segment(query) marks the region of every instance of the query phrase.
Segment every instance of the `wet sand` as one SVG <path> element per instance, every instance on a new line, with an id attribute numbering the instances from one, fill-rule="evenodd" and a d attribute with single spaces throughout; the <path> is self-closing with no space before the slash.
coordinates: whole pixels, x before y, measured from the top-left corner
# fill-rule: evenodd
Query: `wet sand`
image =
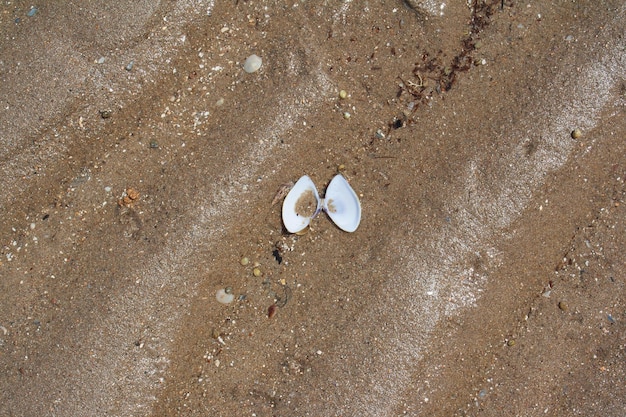
<path id="1" fill-rule="evenodd" d="M 39 6 L 19 1 L 1 6 L 0 163 L 3 167 L 0 229 L 0 415 L 127 416 L 200 415 L 241 416 L 454 416 L 549 415 L 614 416 L 625 415 L 626 210 L 626 93 L 625 8 L 623 2 L 488 2 L 448 4 L 433 1 L 399 2 L 273 3 L 241 0 L 237 2 L 48 2 Z M 317 216 L 304 236 L 286 234 L 274 196 L 286 184 L 308 174 L 320 190 L 340 171 L 360 197 L 363 217 L 357 232 L 346 234 L 324 216 Z M 259 71 L 248 74 L 241 67 L 251 53 L 264 59 Z M 236 300 L 226 306 L 216 299 L 217 290 L 231 287 Z"/>

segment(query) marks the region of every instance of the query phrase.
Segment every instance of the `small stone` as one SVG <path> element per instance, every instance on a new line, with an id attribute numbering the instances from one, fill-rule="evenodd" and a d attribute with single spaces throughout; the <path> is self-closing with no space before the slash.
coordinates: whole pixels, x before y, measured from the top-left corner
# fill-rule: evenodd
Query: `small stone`
<path id="1" fill-rule="evenodd" d="M 27 14 L 28 17 L 33 17 L 38 11 L 38 9 L 33 7 L 34 8 L 31 8 Z"/>
<path id="2" fill-rule="evenodd" d="M 112 111 L 110 110 L 102 110 L 101 109 L 100 114 L 102 118 L 103 119 L 107 119 L 111 117 L 112 115 Z"/>
<path id="3" fill-rule="evenodd" d="M 560 301 L 558 304 L 559 309 L 563 311 L 567 311 L 569 307 L 567 303 L 563 301 Z"/>
<path id="4" fill-rule="evenodd" d="M 150 141 L 150 145 L 149 143 L 150 148 L 155 149 L 159 147 L 158 142 L 153 140 L 154 141 Z"/>
<path id="5" fill-rule="evenodd" d="M 249 259 L 247 257 L 243 257 L 242 259 L 241 257 L 240 264 L 243 266 L 245 266 L 249 264 Z"/>
<path id="6" fill-rule="evenodd" d="M 262 64 L 262 59 L 258 56 L 254 54 L 248 57 L 244 63 L 244 64 L 243 68 L 246 73 L 251 73 L 255 72 L 259 70 Z"/>
<path id="7" fill-rule="evenodd" d="M 581 137 L 582 136 L 582 132 L 581 129 L 577 128 L 571 132 L 571 136 L 573 139 L 577 139 Z"/>
<path id="8" fill-rule="evenodd" d="M 259 277 L 262 276 L 262 271 L 258 267 L 253 269 L 253 274 L 255 277 Z"/>
<path id="9" fill-rule="evenodd" d="M 340 90 L 339 95 L 340 98 L 342 99 L 346 99 L 348 97 L 348 93 L 344 90 Z"/>
<path id="10" fill-rule="evenodd" d="M 510 339 L 509 341 L 508 339 L 507 345 L 510 346 L 514 346 L 516 342 L 515 341 L 514 339 Z"/>
<path id="11" fill-rule="evenodd" d="M 127 65 L 125 68 L 126 71 L 130 71 L 132 70 L 134 65 L 134 61 L 131 60 Z"/>
<path id="12" fill-rule="evenodd" d="M 269 306 L 267 314 L 268 318 L 270 318 L 270 319 L 276 314 L 277 308 L 276 304 L 273 304 Z"/>
<path id="13" fill-rule="evenodd" d="M 120 207 L 124 206 L 129 208 L 134 206 L 134 204 L 138 202 L 140 195 L 138 191 L 133 188 L 129 187 L 124 192 L 121 199 L 118 200 L 118 204 Z"/>
<path id="14" fill-rule="evenodd" d="M 343 115 L 344 119 L 350 119 L 351 115 L 349 112 L 344 112 Z"/>

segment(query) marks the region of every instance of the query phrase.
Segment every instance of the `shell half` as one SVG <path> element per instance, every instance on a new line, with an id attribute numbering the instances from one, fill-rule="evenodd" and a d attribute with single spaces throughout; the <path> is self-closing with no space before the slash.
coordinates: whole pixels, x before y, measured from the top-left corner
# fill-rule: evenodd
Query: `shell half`
<path id="1" fill-rule="evenodd" d="M 361 207 L 359 199 L 355 192 L 346 180 L 342 175 L 336 175 L 331 181 L 326 190 L 325 197 L 323 201 L 323 209 L 337 226 L 341 229 L 347 232 L 353 232 L 359 227 L 361 216 Z"/>
<path id="2" fill-rule="evenodd" d="M 312 219 L 317 215 L 321 208 L 321 201 L 313 181 L 306 175 L 300 178 L 294 185 L 285 198 L 282 208 L 282 218 L 286 229 L 291 233 L 298 233 L 307 227 Z"/>

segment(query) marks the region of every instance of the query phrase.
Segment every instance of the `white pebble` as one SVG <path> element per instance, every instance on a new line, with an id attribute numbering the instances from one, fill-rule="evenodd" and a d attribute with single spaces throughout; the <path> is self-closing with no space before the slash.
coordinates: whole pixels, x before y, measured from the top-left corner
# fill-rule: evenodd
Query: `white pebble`
<path id="1" fill-rule="evenodd" d="M 233 292 L 227 292 L 226 289 L 222 288 L 217 291 L 216 296 L 217 301 L 224 304 L 228 304 L 231 303 L 234 299 L 234 294 L 231 293 Z"/>
<path id="2" fill-rule="evenodd" d="M 259 70 L 262 64 L 262 60 L 258 55 L 254 54 L 248 57 L 245 62 L 243 67 L 245 72 L 250 73 L 257 72 L 255 71 Z"/>

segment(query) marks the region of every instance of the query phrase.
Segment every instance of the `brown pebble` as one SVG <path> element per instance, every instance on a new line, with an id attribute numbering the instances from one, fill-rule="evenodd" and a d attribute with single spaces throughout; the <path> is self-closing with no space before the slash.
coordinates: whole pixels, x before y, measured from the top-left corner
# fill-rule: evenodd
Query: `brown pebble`
<path id="1" fill-rule="evenodd" d="M 123 197 L 119 200 L 118 201 L 118 206 L 132 207 L 138 200 L 140 196 L 139 192 L 133 188 L 130 187 L 125 190 Z"/>
<path id="2" fill-rule="evenodd" d="M 582 132 L 581 129 L 577 128 L 571 132 L 571 136 L 573 139 L 577 139 L 581 137 L 582 136 Z"/>
<path id="3" fill-rule="evenodd" d="M 559 309 L 561 309 L 563 311 L 567 311 L 569 307 L 568 306 L 564 301 L 560 301 L 558 304 Z"/>
<path id="4" fill-rule="evenodd" d="M 276 314 L 277 308 L 276 304 L 273 304 L 269 306 L 267 314 L 270 319 Z"/>
<path id="5" fill-rule="evenodd" d="M 507 343 L 508 346 L 514 346 L 516 342 L 515 341 L 514 339 L 510 339 Z"/>

